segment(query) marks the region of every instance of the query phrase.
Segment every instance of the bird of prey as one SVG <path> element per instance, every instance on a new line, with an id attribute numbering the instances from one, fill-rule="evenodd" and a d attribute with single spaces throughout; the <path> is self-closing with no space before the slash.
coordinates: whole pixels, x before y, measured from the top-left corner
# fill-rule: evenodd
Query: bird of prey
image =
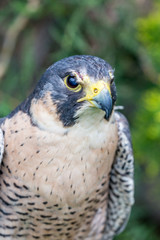
<path id="1" fill-rule="evenodd" d="M 1 164 L 0 171 L 0 239 L 11 240 L 32 240 L 36 239 L 45 240 L 110 240 L 124 229 L 128 220 L 134 199 L 133 158 L 129 127 L 126 118 L 115 110 L 116 90 L 114 79 L 114 71 L 107 62 L 97 57 L 85 55 L 76 55 L 61 60 L 50 66 L 43 75 L 30 96 L 6 117 L 0 119 L 0 160 Z"/>

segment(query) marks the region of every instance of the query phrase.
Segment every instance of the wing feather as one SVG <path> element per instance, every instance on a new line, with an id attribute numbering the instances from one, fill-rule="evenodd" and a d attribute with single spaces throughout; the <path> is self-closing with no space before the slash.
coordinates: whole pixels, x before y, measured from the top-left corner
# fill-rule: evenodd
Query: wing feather
<path id="1" fill-rule="evenodd" d="M 134 161 L 132 149 L 131 139 L 129 126 L 127 121 L 125 117 L 120 113 L 116 112 L 115 115 L 118 127 L 118 144 L 116 153 L 115 157 L 110 174 L 109 191 L 108 201 L 107 218 L 105 233 L 103 239 L 104 240 L 111 240 L 116 235 L 123 231 L 128 221 L 133 203 L 134 203 L 134 182 L 133 178 L 134 172 Z"/>
<path id="2" fill-rule="evenodd" d="M 0 127 L 0 164 L 1 164 L 3 156 L 4 150 L 4 141 L 3 132 Z"/>

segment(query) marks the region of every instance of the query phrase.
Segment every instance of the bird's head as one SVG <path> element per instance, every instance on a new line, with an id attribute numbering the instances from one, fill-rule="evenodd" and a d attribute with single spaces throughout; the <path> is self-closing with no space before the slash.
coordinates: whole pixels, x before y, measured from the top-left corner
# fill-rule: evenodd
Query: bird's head
<path id="1" fill-rule="evenodd" d="M 61 60 L 57 62 L 48 68 L 38 83 L 34 91 L 34 98 L 31 105 L 31 114 L 36 115 L 35 110 L 38 115 L 38 106 L 41 113 L 45 115 L 45 110 L 47 107 L 49 115 L 56 114 L 56 118 L 62 122 L 64 126 L 71 126 L 76 123 L 83 114 L 90 111 L 94 112 L 103 113 L 107 121 L 110 119 L 116 99 L 116 89 L 114 81 L 114 72 L 110 65 L 105 61 L 97 57 L 84 55 L 78 56 L 72 56 Z"/>

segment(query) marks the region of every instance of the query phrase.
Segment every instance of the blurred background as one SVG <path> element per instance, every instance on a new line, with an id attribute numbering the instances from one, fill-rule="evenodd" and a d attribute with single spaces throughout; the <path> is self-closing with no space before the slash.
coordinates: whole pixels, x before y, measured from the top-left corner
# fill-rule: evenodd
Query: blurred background
<path id="1" fill-rule="evenodd" d="M 117 105 L 124 105 L 123 113 L 127 116 L 131 127 L 133 145 L 135 157 L 135 204 L 132 211 L 131 217 L 126 229 L 123 233 L 116 237 L 116 240 L 160 240 L 160 0 L 150 0 L 80 0 L 27 0 L 0 0 L 0 117 L 3 117 L 19 104 L 29 94 L 44 71 L 54 62 L 60 59 L 71 55 L 80 54 L 88 54 L 98 56 L 108 61 L 115 70 L 116 82 L 118 94 L 118 98 Z"/>

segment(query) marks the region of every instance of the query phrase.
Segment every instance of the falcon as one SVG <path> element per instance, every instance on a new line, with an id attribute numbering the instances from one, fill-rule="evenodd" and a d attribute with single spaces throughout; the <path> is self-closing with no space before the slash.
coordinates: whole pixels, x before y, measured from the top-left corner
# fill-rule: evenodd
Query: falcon
<path id="1" fill-rule="evenodd" d="M 32 240 L 36 239 L 45 240 L 111 240 L 124 229 L 127 223 L 134 200 L 133 157 L 129 127 L 126 119 L 122 114 L 117 112 L 115 107 L 116 97 L 116 89 L 114 79 L 114 71 L 107 62 L 97 57 L 84 55 L 78 55 L 63 59 L 50 66 L 43 75 L 30 96 L 6 117 L 0 119 L 0 239 L 11 240 Z"/>

